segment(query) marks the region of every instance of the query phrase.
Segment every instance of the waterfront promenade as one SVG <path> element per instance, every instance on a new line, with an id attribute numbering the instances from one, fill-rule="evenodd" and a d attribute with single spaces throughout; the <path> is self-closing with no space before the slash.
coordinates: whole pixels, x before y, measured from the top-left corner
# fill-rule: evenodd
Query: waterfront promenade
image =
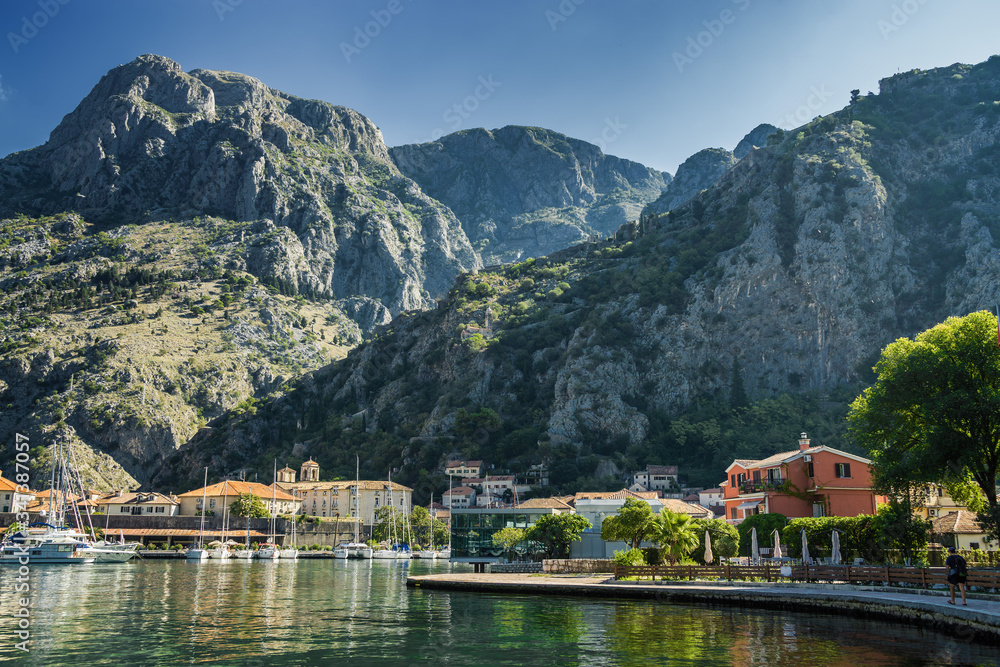
<path id="1" fill-rule="evenodd" d="M 568 575 L 451 573 L 408 577 L 406 586 L 420 589 L 531 595 L 562 595 L 616 599 L 641 599 L 664 603 L 731 605 L 792 611 L 825 612 L 900 621 L 938 629 L 969 640 L 975 639 L 1000 643 L 1000 596 L 969 595 L 967 607 L 963 607 L 957 593 L 955 606 L 949 605 L 948 591 L 837 584 L 829 584 L 685 581 L 656 582 L 642 581 L 617 581 L 608 575 Z"/>

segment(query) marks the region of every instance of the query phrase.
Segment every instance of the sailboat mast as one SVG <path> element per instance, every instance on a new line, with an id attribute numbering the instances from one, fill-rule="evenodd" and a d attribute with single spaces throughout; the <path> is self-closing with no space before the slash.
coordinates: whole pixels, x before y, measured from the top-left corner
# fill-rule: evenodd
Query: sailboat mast
<path id="1" fill-rule="evenodd" d="M 355 539 L 355 543 L 359 543 L 359 526 L 360 514 L 358 505 L 359 503 L 359 458 L 356 454 L 356 484 L 354 488 L 354 501 L 353 503 L 354 507 Z"/>
<path id="2" fill-rule="evenodd" d="M 276 459 L 274 459 L 273 473 L 272 492 L 271 519 L 271 530 L 270 541 L 275 544 L 276 540 Z"/>
<path id="3" fill-rule="evenodd" d="M 203 493 L 203 501 L 201 511 L 201 518 L 199 536 L 199 542 L 198 549 L 203 548 L 204 540 L 203 542 L 204 530 L 205 516 L 207 508 L 207 474 L 208 468 L 206 465 L 205 470 Z"/>

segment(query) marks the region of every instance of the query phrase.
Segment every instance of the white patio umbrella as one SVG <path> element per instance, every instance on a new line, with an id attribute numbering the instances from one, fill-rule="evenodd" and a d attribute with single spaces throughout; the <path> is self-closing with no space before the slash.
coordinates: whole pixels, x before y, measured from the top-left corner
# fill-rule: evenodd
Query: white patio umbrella
<path id="1" fill-rule="evenodd" d="M 802 559 L 803 563 L 808 563 L 810 560 L 810 556 L 808 548 L 807 537 L 805 529 L 802 529 L 801 533 L 802 549 Z"/>
<path id="2" fill-rule="evenodd" d="M 759 552 L 758 541 L 757 537 L 756 528 L 754 527 L 751 531 L 751 557 L 753 562 L 759 561 Z"/>
<path id="3" fill-rule="evenodd" d="M 840 544 L 839 533 L 837 530 L 833 530 L 832 535 L 832 551 L 831 564 L 838 565 L 841 563 L 842 557 L 840 551 Z"/>
<path id="4" fill-rule="evenodd" d="M 773 554 L 773 559 L 781 559 L 783 556 L 780 543 L 780 538 L 779 533 L 776 528 L 773 532 L 774 543 Z"/>
<path id="5" fill-rule="evenodd" d="M 705 544 L 704 561 L 706 565 L 711 564 L 714 559 L 711 547 L 711 542 L 709 532 L 707 529 L 705 532 Z"/>

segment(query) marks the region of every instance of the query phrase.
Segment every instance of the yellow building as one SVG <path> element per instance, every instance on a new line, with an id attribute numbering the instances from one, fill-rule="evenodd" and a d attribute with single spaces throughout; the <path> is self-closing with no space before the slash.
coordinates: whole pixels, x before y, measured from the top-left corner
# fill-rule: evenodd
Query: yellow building
<path id="1" fill-rule="evenodd" d="M 305 481 L 295 482 L 295 472 L 287 467 L 278 473 L 278 487 L 295 497 L 300 503 L 299 512 L 306 515 L 321 517 L 360 517 L 362 523 L 370 525 L 375 523 L 375 511 L 391 502 L 399 511 L 409 514 L 412 510 L 412 489 L 393 482 L 390 495 L 389 481 L 383 481 L 355 480 L 318 481 L 319 467 L 314 461 L 308 461 L 301 467 Z"/>

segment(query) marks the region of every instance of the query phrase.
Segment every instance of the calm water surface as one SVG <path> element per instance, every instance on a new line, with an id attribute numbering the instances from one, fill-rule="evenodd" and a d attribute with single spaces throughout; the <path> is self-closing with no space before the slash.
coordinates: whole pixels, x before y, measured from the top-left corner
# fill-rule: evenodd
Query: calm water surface
<path id="1" fill-rule="evenodd" d="M 1000 664 L 1000 649 L 902 625 L 841 617 L 704 606 L 682 606 L 640 601 L 599 601 L 570 598 L 448 593 L 405 589 L 406 575 L 450 571 L 448 563 L 309 560 L 286 562 L 211 561 L 198 563 L 169 560 L 114 565 L 33 567 L 34 598 L 31 653 L 14 650 L 17 601 L 12 568 L 0 569 L 0 660 L 25 665 L 323 665 L 327 664 L 376 665 L 436 664 L 445 665 L 793 665 L 798 666 Z"/>

